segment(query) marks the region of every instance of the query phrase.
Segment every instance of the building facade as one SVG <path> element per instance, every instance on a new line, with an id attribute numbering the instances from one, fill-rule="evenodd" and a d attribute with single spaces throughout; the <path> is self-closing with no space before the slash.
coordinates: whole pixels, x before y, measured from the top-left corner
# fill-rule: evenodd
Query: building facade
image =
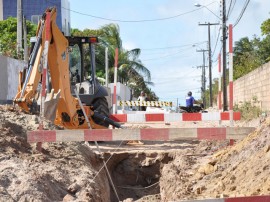
<path id="1" fill-rule="evenodd" d="M 69 0 L 21 0 L 22 4 L 22 12 L 26 19 L 36 24 L 38 24 L 39 21 L 43 14 L 47 8 L 55 6 L 57 10 L 57 17 L 56 21 L 58 26 L 62 31 L 65 35 L 69 36 L 70 34 L 70 5 Z M 9 17 L 17 17 L 17 0 L 0 0 L 0 20 L 4 20 L 8 18 Z"/>

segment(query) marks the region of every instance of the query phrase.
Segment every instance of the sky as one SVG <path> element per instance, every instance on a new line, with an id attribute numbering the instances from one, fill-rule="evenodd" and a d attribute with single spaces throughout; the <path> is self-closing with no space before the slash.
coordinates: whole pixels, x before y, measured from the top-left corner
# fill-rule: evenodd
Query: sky
<path id="1" fill-rule="evenodd" d="M 86 29 L 97 29 L 107 24 L 114 23 L 119 25 L 123 46 L 127 51 L 136 48 L 141 48 L 140 59 L 146 68 L 150 69 L 151 75 L 151 81 L 155 84 L 151 88 L 162 101 L 170 101 L 184 106 L 186 93 L 191 90 L 196 100 L 201 98 L 201 85 L 202 69 L 198 67 L 203 65 L 203 53 L 197 50 L 208 49 L 208 26 L 199 26 L 199 23 L 217 23 L 221 24 L 221 0 L 216 1 L 212 0 L 117 0 L 110 1 L 100 0 L 70 0 L 70 6 L 71 28 Z M 262 22 L 270 17 L 270 0 L 251 0 L 238 23 L 236 23 L 245 4 L 249 0 L 226 0 L 226 12 L 231 8 L 228 16 L 227 25 L 231 24 L 235 25 L 233 31 L 233 42 L 245 37 L 252 39 L 254 35 L 262 37 L 260 27 Z M 220 39 L 222 35 L 220 25 L 211 26 L 210 31 L 211 35 L 212 65 L 212 78 L 219 78 L 217 58 L 222 46 Z M 206 71 L 206 86 L 209 86 L 209 70 L 207 66 Z M 206 64 L 208 67 L 208 54 L 206 51 Z M 196 7 L 195 4 L 200 4 L 202 7 Z"/>

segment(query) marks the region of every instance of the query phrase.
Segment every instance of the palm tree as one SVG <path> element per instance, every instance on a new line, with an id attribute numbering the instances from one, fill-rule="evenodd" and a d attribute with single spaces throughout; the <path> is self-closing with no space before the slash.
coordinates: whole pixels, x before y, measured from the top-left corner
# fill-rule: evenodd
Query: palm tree
<path id="1" fill-rule="evenodd" d="M 109 81 L 113 82 L 114 70 L 113 66 L 114 68 L 115 49 L 118 48 L 118 80 L 123 83 L 130 87 L 133 91 L 135 97 L 139 96 L 141 90 L 147 91 L 151 92 L 148 89 L 148 85 L 154 85 L 151 81 L 151 74 L 149 70 L 144 66 L 139 58 L 141 51 L 139 48 L 134 49 L 130 50 L 125 50 L 122 46 L 122 41 L 120 37 L 120 30 L 118 25 L 114 24 L 109 24 L 100 28 L 101 35 L 100 37 L 100 41 L 103 47 L 108 47 L 108 54 L 110 71 L 109 72 Z"/>
<path id="2" fill-rule="evenodd" d="M 135 97 L 139 96 L 141 90 L 144 90 L 149 96 L 153 98 L 158 99 L 156 95 L 151 91 L 148 86 L 153 84 L 151 81 L 151 74 L 149 70 L 144 66 L 139 58 L 141 51 L 139 48 L 134 49 L 130 50 L 125 50 L 122 45 L 122 41 L 120 35 L 120 30 L 118 24 L 109 24 L 101 27 L 100 29 L 96 30 L 85 29 L 85 30 L 81 32 L 77 29 L 72 30 L 72 34 L 79 36 L 91 36 L 96 35 L 99 39 L 99 43 L 96 47 L 96 62 L 97 76 L 105 78 L 105 49 L 107 46 L 108 50 L 109 82 L 114 82 L 114 71 L 115 53 L 115 49 L 118 48 L 118 76 L 117 80 L 125 84 L 131 88 Z"/>

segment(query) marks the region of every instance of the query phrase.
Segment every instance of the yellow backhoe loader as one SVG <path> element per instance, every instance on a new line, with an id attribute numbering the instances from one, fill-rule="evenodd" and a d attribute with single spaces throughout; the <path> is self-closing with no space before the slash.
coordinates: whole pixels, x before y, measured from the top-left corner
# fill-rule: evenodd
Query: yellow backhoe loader
<path id="1" fill-rule="evenodd" d="M 38 113 L 40 106 L 41 85 L 42 79 L 43 60 L 47 59 L 48 68 L 46 90 L 47 94 L 45 104 L 44 116 L 55 123 L 68 129 L 85 129 L 90 127 L 86 121 L 88 117 L 92 129 L 97 129 L 108 128 L 109 124 L 118 127 L 122 127 L 108 118 L 109 114 L 109 109 L 107 100 L 108 92 L 98 81 L 96 77 L 95 62 L 95 53 L 94 46 L 98 41 L 97 37 L 65 37 L 56 24 L 56 8 L 47 9 L 39 23 L 27 69 L 20 73 L 20 78 L 18 92 L 13 102 L 17 104 L 26 112 L 31 113 Z M 47 37 L 49 39 L 48 52 L 47 58 L 44 56 L 45 42 Z M 85 64 L 86 57 L 91 64 Z M 46 13 L 50 13 L 50 17 L 46 17 Z M 78 91 L 79 99 L 75 94 Z M 84 110 L 81 109 L 80 100 Z"/>

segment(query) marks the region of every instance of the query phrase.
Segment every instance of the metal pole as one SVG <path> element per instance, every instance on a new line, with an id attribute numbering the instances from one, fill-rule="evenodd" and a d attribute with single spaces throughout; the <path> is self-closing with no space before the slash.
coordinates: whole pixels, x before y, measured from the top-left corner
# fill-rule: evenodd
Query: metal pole
<path id="1" fill-rule="evenodd" d="M 203 53 L 203 67 L 202 66 L 203 74 L 203 104 L 205 109 L 206 105 L 206 100 L 205 95 L 206 87 L 206 83 L 205 68 L 205 53 L 204 52 L 207 50 L 204 50 Z"/>
<path id="2" fill-rule="evenodd" d="M 233 28 L 232 24 L 229 24 L 229 102 L 230 120 L 230 125 L 232 128 L 233 124 Z"/>
<path id="3" fill-rule="evenodd" d="M 214 106 L 213 105 L 212 100 L 212 70 L 211 72 L 212 66 L 211 51 L 211 44 L 210 29 L 210 23 L 208 23 L 208 43 L 209 49 L 208 47 L 209 52 L 208 50 L 209 58 L 209 89 L 210 99 L 209 97 L 210 107 Z"/>
<path id="4" fill-rule="evenodd" d="M 205 107 L 206 105 L 206 100 L 205 96 L 206 84 L 205 69 L 206 65 L 205 67 L 205 52 L 209 50 L 205 50 L 203 49 L 201 50 L 197 50 L 197 52 L 203 52 L 203 62 L 202 71 L 203 79 L 202 83 L 203 97 L 203 103 Z"/>
<path id="5" fill-rule="evenodd" d="M 24 61 L 28 62 L 26 61 L 28 61 L 28 52 L 27 37 L 27 29 L 26 20 L 24 16 L 23 20 L 23 24 L 24 36 Z"/>
<path id="6" fill-rule="evenodd" d="M 222 93 L 221 86 L 221 80 L 222 76 L 221 69 L 221 53 L 219 53 L 218 58 L 218 66 L 219 78 L 218 93 L 218 108 L 220 113 L 222 110 L 222 106 L 221 91 Z M 220 127 L 222 122 L 220 119 L 219 121 L 219 125 Z"/>
<path id="7" fill-rule="evenodd" d="M 226 28 L 227 30 L 226 23 L 226 4 L 225 0 L 222 0 L 223 7 L 222 18 L 222 22 L 223 38 L 222 36 L 223 44 L 223 111 L 227 111 L 227 90 L 226 73 L 226 37 Z"/>
<path id="8" fill-rule="evenodd" d="M 208 47 L 209 63 L 209 95 L 210 93 L 209 100 L 209 104 L 211 108 L 213 105 L 212 87 L 212 60 L 211 53 L 212 55 L 211 50 L 211 39 L 210 26 L 213 25 L 219 25 L 219 23 L 208 23 L 210 22 L 203 24 L 199 23 L 199 25 L 207 25 L 208 27 Z"/>
<path id="9" fill-rule="evenodd" d="M 221 69 L 221 55 L 219 52 L 218 59 L 218 65 L 219 79 L 218 92 L 219 90 L 218 95 L 218 108 L 221 112 L 222 109 L 222 105 L 221 94 L 221 76 L 222 78 Z"/>
<path id="10" fill-rule="evenodd" d="M 116 48 L 115 51 L 115 64 L 114 71 L 115 69 L 114 74 L 114 87 L 113 102 L 113 114 L 116 114 L 117 110 L 117 94 L 116 96 L 117 90 L 116 88 L 117 84 L 117 73 L 118 57 L 118 48 Z"/>
<path id="11" fill-rule="evenodd" d="M 19 59 L 21 57 L 22 41 L 22 0 L 17 0 L 17 55 Z"/>
<path id="12" fill-rule="evenodd" d="M 106 79 L 105 84 L 107 88 L 108 86 L 108 47 L 106 47 L 105 50 L 105 81 Z"/>

